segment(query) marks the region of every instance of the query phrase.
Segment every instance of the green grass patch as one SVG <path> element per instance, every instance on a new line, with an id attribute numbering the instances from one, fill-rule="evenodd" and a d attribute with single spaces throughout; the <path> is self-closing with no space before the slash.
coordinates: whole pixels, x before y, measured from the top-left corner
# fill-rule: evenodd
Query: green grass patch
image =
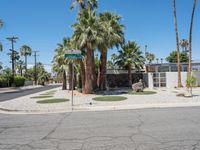
<path id="1" fill-rule="evenodd" d="M 158 93 L 154 91 L 145 91 L 143 92 L 130 92 L 127 94 L 138 95 L 152 95 Z"/>
<path id="2" fill-rule="evenodd" d="M 69 101 L 69 99 L 47 99 L 49 100 L 45 100 L 37 101 L 37 103 L 41 104 L 45 104 L 56 103 L 60 103 Z"/>
<path id="3" fill-rule="evenodd" d="M 37 99 L 50 98 L 54 96 L 46 95 L 42 95 L 40 96 L 30 97 L 33 99 Z"/>
<path id="4" fill-rule="evenodd" d="M 94 100 L 97 101 L 106 101 L 104 102 L 108 101 L 106 102 L 118 101 L 122 101 L 128 99 L 126 97 L 120 96 L 104 96 L 100 97 L 96 97 L 92 99 Z"/>

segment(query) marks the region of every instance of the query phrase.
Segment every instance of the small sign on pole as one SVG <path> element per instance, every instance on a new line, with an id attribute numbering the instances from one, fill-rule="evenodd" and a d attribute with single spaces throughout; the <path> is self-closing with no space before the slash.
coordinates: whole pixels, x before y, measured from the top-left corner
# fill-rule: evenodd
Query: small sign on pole
<path id="1" fill-rule="evenodd" d="M 81 51 L 79 50 L 66 50 L 65 53 L 64 57 L 66 58 L 73 59 L 82 59 Z M 72 108 L 74 104 L 73 103 L 73 98 L 74 84 L 74 64 L 72 60 L 72 98 L 71 96 L 72 104 Z"/>

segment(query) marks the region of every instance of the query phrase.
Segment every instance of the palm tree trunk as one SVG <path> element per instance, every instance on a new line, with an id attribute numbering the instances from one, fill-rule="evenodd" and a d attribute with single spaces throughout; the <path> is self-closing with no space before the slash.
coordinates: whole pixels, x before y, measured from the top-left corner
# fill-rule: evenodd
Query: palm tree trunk
<path id="1" fill-rule="evenodd" d="M 100 73 L 99 82 L 99 86 L 101 90 L 106 90 L 106 77 L 107 63 L 107 50 L 101 50 L 100 63 Z"/>
<path id="2" fill-rule="evenodd" d="M 82 93 L 85 93 L 85 68 L 84 64 L 82 60 L 80 60 L 79 64 L 80 62 L 81 74 L 81 81 Z"/>
<path id="3" fill-rule="evenodd" d="M 128 74 L 129 82 L 129 86 L 132 87 L 132 71 L 131 73 L 132 69 L 130 64 L 128 67 Z"/>
<path id="4" fill-rule="evenodd" d="M 92 75 L 93 89 L 93 90 L 97 88 L 97 76 L 96 69 L 94 68 L 96 68 L 94 56 L 94 52 L 92 49 L 92 73 L 93 71 Z"/>
<path id="5" fill-rule="evenodd" d="M 27 54 L 25 57 L 25 74 L 27 71 Z"/>
<path id="6" fill-rule="evenodd" d="M 182 87 L 181 76 L 181 72 L 180 57 L 180 53 L 179 40 L 179 36 L 177 24 L 177 20 L 176 9 L 176 0 L 173 0 L 173 8 L 174 20 L 174 24 L 176 36 L 176 40 L 177 54 L 177 60 L 178 74 L 178 87 Z"/>
<path id="7" fill-rule="evenodd" d="M 189 56 L 188 65 L 188 81 L 191 77 L 192 65 L 192 36 L 193 26 L 194 16 L 196 5 L 196 0 L 194 0 L 192 12 L 191 21 L 190 26 L 189 41 L 189 54 L 188 58 Z"/>
<path id="8" fill-rule="evenodd" d="M 91 44 L 88 44 L 87 47 L 86 57 L 85 72 L 85 94 L 92 94 L 93 92 L 93 64 L 92 66 L 93 60 L 92 62 L 93 51 L 91 47 Z"/>
<path id="9" fill-rule="evenodd" d="M 62 90 L 66 90 L 67 89 L 66 84 L 66 73 L 64 69 L 63 74 L 63 78 L 62 76 L 63 80 L 62 78 L 63 81 Z"/>

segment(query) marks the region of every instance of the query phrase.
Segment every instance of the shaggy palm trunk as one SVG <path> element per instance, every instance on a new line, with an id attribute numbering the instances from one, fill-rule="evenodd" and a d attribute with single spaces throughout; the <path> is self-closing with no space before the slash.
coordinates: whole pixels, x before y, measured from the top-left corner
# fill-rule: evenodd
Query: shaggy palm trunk
<path id="1" fill-rule="evenodd" d="M 62 90 L 66 90 L 67 89 L 66 80 L 66 73 L 64 69 L 62 79 L 63 85 L 62 86 Z"/>
<path id="2" fill-rule="evenodd" d="M 90 44 L 88 44 L 87 47 L 86 57 L 85 72 L 85 94 L 92 94 L 93 92 L 93 66 L 92 62 L 93 63 L 92 59 L 93 53 L 93 51 Z"/>
<path id="3" fill-rule="evenodd" d="M 181 71 L 180 58 L 180 54 L 179 41 L 179 37 L 177 23 L 176 8 L 176 0 L 173 0 L 173 8 L 174 20 L 174 24 L 176 36 L 176 40 L 177 54 L 177 60 L 178 74 L 178 87 L 182 87 L 181 76 Z"/>
<path id="4" fill-rule="evenodd" d="M 196 0 L 194 0 L 194 2 L 192 12 L 191 21 L 190 26 L 189 41 L 189 54 L 188 58 L 189 56 L 188 65 L 188 79 L 189 81 L 191 77 L 192 65 L 192 38 L 193 24 L 194 16 L 196 5 Z"/>
<path id="5" fill-rule="evenodd" d="M 128 67 L 128 75 L 129 83 L 129 87 L 132 87 L 132 71 L 131 73 L 132 69 L 130 64 Z"/>
<path id="6" fill-rule="evenodd" d="M 82 60 L 80 60 L 81 76 L 81 81 L 82 93 L 85 93 L 85 68 L 84 64 Z"/>
<path id="7" fill-rule="evenodd" d="M 92 49 L 92 65 L 91 63 L 92 67 L 92 73 L 93 71 L 92 75 L 93 89 L 93 90 L 97 88 L 97 77 L 96 68 L 94 56 L 94 52 Z"/>
<path id="8" fill-rule="evenodd" d="M 100 63 L 100 73 L 99 82 L 99 86 L 101 90 L 106 90 L 106 77 L 107 63 L 107 50 L 101 50 Z"/>

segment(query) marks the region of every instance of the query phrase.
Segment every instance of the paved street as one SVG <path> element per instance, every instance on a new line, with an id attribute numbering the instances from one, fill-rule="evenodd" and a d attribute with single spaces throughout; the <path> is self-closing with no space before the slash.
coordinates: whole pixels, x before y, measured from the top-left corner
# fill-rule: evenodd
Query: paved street
<path id="1" fill-rule="evenodd" d="M 62 85 L 48 85 L 46 86 L 37 88 L 31 89 L 22 90 L 14 92 L 4 93 L 0 93 L 0 102 L 1 102 L 13 99 L 19 97 L 25 96 L 31 94 L 32 94 L 43 91 L 59 87 Z"/>
<path id="2" fill-rule="evenodd" d="M 162 109 L 153 109 L 135 110 L 117 111 L 95 112 L 77 112 L 61 114 L 35 115 L 8 115 L 0 114 L 0 150 L 80 150 L 196 150 L 200 149 L 200 107 L 194 108 L 184 108 Z"/>

